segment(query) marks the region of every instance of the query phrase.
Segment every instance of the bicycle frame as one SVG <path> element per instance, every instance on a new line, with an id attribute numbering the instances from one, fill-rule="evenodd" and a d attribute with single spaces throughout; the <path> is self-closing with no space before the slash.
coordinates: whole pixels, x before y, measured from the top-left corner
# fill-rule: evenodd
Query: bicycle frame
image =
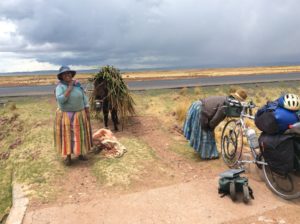
<path id="1" fill-rule="evenodd" d="M 252 157 L 255 159 L 251 160 L 238 160 L 237 162 L 240 166 L 240 164 L 251 163 L 262 165 L 266 165 L 268 164 L 264 162 L 259 159 L 259 155 L 260 156 L 256 151 L 255 148 L 250 147 L 249 142 L 248 135 L 247 137 L 246 133 L 248 129 L 248 126 L 247 126 L 245 121 L 244 120 L 245 118 L 249 119 L 254 120 L 255 117 L 252 114 L 252 109 L 256 107 L 255 106 L 251 101 L 249 103 L 245 102 L 243 102 L 241 103 L 242 109 L 239 119 L 237 120 L 237 124 L 240 124 L 242 129 L 242 136 L 247 138 L 247 140 L 249 147 L 251 151 Z M 249 114 L 248 112 L 249 109 Z"/>

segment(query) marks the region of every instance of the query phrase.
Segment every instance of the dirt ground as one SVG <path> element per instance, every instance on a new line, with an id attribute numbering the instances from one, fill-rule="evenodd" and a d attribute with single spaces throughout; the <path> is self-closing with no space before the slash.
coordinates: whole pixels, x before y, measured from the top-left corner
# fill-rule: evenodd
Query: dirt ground
<path id="1" fill-rule="evenodd" d="M 284 201 L 270 192 L 262 180 L 259 172 L 254 167 L 250 167 L 246 174 L 249 178 L 249 182 L 254 191 L 255 199 L 246 205 L 242 201 L 234 202 L 228 197 L 220 198 L 217 192 L 218 182 L 218 174 L 227 169 L 222 160 L 201 161 L 196 159 L 192 162 L 183 156 L 167 149 L 175 137 L 177 141 L 186 141 L 177 127 L 162 128 L 158 119 L 150 116 L 138 116 L 131 119 L 128 126 L 122 131 L 116 133 L 117 138 L 124 136 L 135 136 L 146 142 L 155 152 L 157 157 L 156 164 L 152 164 L 143 171 L 143 179 L 134 183 L 129 189 L 113 188 L 100 186 L 95 178 L 91 173 L 90 167 L 93 162 L 94 153 L 89 154 L 89 160 L 85 162 L 74 161 L 73 165 L 69 168 L 65 178 L 56 183 L 61 193 L 57 200 L 44 204 L 35 201 L 31 202 L 24 220 L 23 224 L 50 223 L 190 223 L 232 223 L 236 224 L 247 223 L 278 223 L 282 224 L 289 223 L 299 223 L 300 217 L 300 200 L 292 201 Z M 93 129 L 101 128 L 101 124 L 93 123 Z"/>

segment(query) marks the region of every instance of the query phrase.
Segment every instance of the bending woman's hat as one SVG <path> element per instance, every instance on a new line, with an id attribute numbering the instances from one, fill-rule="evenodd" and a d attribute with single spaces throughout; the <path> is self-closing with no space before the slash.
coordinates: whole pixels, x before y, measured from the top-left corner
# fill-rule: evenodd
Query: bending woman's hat
<path id="1" fill-rule="evenodd" d="M 60 81 L 62 78 L 62 74 L 66 73 L 67 72 L 72 74 L 72 77 L 74 77 L 76 73 L 76 71 L 72 70 L 67 66 L 61 66 L 59 70 L 59 74 L 58 72 L 57 77 Z"/>
<path id="2" fill-rule="evenodd" d="M 239 89 L 237 90 L 233 93 L 231 93 L 231 96 L 240 101 L 245 101 L 247 97 L 247 95 L 246 91 L 242 89 Z"/>

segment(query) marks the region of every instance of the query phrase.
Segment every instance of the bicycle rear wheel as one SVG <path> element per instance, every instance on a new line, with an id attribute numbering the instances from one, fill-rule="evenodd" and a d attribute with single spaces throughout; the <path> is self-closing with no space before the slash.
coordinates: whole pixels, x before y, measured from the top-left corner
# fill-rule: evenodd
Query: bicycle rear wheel
<path id="1" fill-rule="evenodd" d="M 278 174 L 272 171 L 270 167 L 266 164 L 263 164 L 262 167 L 263 172 L 267 186 L 276 194 L 282 198 L 289 200 L 293 199 L 300 198 L 300 175 L 299 171 L 295 171 L 291 172 L 286 175 L 284 175 Z M 262 161 L 264 162 L 264 160 L 262 157 Z"/>
<path id="2" fill-rule="evenodd" d="M 243 136 L 241 124 L 235 119 L 232 119 L 227 122 L 224 127 L 222 132 L 221 141 L 221 149 L 222 157 L 225 163 L 231 168 L 235 167 L 240 159 L 241 155 L 242 155 L 243 141 Z"/>

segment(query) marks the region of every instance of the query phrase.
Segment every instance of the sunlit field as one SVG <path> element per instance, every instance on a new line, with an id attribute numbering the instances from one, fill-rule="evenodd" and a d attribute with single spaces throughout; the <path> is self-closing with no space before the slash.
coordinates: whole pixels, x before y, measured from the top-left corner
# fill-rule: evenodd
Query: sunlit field
<path id="1" fill-rule="evenodd" d="M 122 73 L 122 77 L 126 80 L 155 79 L 169 79 L 188 78 L 206 76 L 219 76 L 242 75 L 271 74 L 299 72 L 300 72 L 300 66 L 272 66 L 270 67 L 253 67 L 231 68 L 205 69 L 166 70 L 158 70 L 130 72 L 126 72 Z M 15 86 L 38 85 L 52 85 L 57 83 L 56 73 L 52 75 L 37 75 L 27 76 L 3 77 L 0 76 L 0 86 Z M 89 79 L 87 78 L 93 77 L 94 74 L 90 73 L 80 73 L 76 75 L 76 79 L 77 79 L 84 83 Z"/>

